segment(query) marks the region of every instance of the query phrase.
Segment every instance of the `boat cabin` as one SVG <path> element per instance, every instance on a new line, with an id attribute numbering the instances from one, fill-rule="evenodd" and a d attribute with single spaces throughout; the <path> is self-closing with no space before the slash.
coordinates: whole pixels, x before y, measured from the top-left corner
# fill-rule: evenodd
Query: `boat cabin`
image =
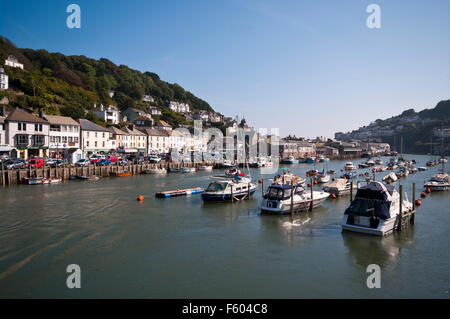
<path id="1" fill-rule="evenodd" d="M 292 186 L 289 184 L 285 184 L 279 185 L 275 184 L 270 186 L 269 185 L 268 191 L 264 196 L 265 199 L 276 200 L 282 200 L 289 199 L 291 196 Z M 298 185 L 294 185 L 294 194 L 299 194 L 303 193 L 305 189 L 302 186 Z"/>

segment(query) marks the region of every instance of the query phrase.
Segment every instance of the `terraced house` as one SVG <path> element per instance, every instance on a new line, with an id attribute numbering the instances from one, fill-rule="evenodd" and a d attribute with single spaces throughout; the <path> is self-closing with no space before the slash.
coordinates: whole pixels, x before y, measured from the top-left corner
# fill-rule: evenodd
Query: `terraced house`
<path id="1" fill-rule="evenodd" d="M 110 136 L 110 131 L 105 128 L 85 119 L 79 119 L 79 123 L 81 128 L 81 144 L 84 155 L 95 153 L 102 153 L 107 154 L 110 150 L 110 142 L 109 144 Z"/>
<path id="2" fill-rule="evenodd" d="M 50 157 L 63 158 L 68 158 L 73 163 L 82 158 L 82 153 L 79 142 L 80 136 L 80 126 L 78 122 L 69 117 L 52 115 L 44 115 L 43 117 L 48 121 L 50 126 L 49 133 L 49 141 Z"/>
<path id="3" fill-rule="evenodd" d="M 43 118 L 43 113 L 41 112 L 39 117 L 19 108 L 16 108 L 5 118 L 4 123 L 6 136 L 5 143 L 10 145 L 12 158 L 20 158 L 27 159 L 34 156 L 44 157 L 49 155 L 49 123 Z"/>

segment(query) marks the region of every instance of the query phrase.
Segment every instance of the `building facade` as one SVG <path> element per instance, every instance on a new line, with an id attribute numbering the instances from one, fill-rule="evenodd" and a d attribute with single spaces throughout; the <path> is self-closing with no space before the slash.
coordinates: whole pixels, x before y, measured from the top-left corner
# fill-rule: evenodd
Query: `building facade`
<path id="1" fill-rule="evenodd" d="M 49 156 L 56 158 L 67 158 L 73 163 L 80 159 L 82 154 L 80 151 L 80 126 L 78 122 L 69 117 L 50 115 L 44 115 L 44 117 L 48 122 L 50 126 L 49 131 Z"/>
<path id="2" fill-rule="evenodd" d="M 5 65 L 15 68 L 19 68 L 23 70 L 24 67 L 22 63 L 20 63 L 16 57 L 12 55 L 9 55 L 5 61 Z"/>
<path id="3" fill-rule="evenodd" d="M 109 142 L 110 136 L 110 131 L 105 128 L 85 119 L 80 119 L 79 121 L 81 132 L 81 145 L 84 156 L 94 153 L 102 153 L 107 154 L 110 150 L 110 146 Z"/>
<path id="4" fill-rule="evenodd" d="M 99 118 L 105 120 L 106 123 L 111 124 L 118 124 L 120 121 L 120 111 L 115 106 L 111 105 L 107 106 L 109 107 L 104 107 L 101 103 L 99 107 L 95 107 L 93 111 Z"/>
<path id="5" fill-rule="evenodd" d="M 7 74 L 5 73 L 3 68 L 0 68 L 0 89 L 3 90 L 7 90 L 9 87 L 9 78 Z"/>

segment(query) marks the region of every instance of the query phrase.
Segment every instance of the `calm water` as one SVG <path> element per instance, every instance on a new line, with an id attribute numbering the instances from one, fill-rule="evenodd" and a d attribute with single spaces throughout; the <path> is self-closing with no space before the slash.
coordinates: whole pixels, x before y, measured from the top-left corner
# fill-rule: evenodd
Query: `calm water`
<path id="1" fill-rule="evenodd" d="M 261 197 L 261 188 L 254 199 L 240 203 L 203 204 L 200 195 L 167 199 L 155 199 L 155 191 L 208 185 L 210 172 L 197 172 L 188 174 L 174 173 L 164 176 L 146 175 L 117 178 L 106 178 L 99 181 L 75 181 L 58 185 L 12 186 L 0 190 L 0 297 L 63 298 L 95 297 L 178 298 L 359 298 L 385 297 L 392 298 L 417 297 L 449 298 L 450 282 L 450 207 L 450 193 L 435 193 L 424 200 L 416 215 L 416 224 L 406 231 L 383 238 L 341 232 L 340 224 L 350 197 L 325 201 L 324 206 L 309 213 L 301 213 L 292 223 L 289 216 L 261 216 L 257 208 Z M 422 183 L 439 169 L 435 167 L 400 180 L 411 199 L 411 182 L 417 182 L 417 194 L 421 191 Z M 368 289 L 366 285 L 366 266 L 373 263 L 380 265 L 382 270 L 381 289 Z M 77 263 L 81 268 L 81 289 L 67 289 L 66 284 L 66 266 Z M 313 164 L 288 165 L 292 172 L 303 175 Z M 346 161 L 331 161 L 328 168 L 339 171 Z M 423 166 L 429 157 L 409 155 Z M 252 177 L 260 179 L 259 169 L 252 169 Z M 140 203 L 135 200 L 141 193 L 146 200 Z"/>

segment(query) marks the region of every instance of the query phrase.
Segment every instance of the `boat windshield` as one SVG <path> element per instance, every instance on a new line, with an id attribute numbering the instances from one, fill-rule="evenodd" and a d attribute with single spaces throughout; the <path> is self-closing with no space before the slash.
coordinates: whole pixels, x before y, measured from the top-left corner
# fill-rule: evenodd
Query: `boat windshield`
<path id="1" fill-rule="evenodd" d="M 286 189 L 283 190 L 283 189 L 273 187 L 269 187 L 269 190 L 267 195 L 269 199 L 276 199 L 281 200 L 281 199 L 290 197 L 291 193 L 291 189 L 290 188 Z"/>
<path id="2" fill-rule="evenodd" d="M 207 187 L 207 191 L 218 191 L 225 190 L 228 184 L 228 182 L 214 182 L 208 185 L 210 186 Z"/>

